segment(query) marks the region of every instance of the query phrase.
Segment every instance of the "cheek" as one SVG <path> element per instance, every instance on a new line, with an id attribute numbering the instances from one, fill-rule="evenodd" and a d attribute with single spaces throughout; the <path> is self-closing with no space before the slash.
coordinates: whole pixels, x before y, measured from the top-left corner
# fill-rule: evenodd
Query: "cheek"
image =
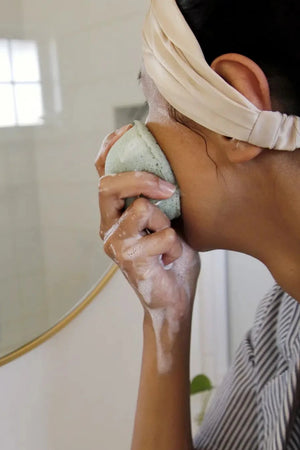
<path id="1" fill-rule="evenodd" d="M 147 122 L 148 127 L 155 137 L 166 156 L 172 168 L 180 188 L 181 196 L 182 224 L 181 229 L 184 238 L 189 245 L 196 250 L 206 249 L 210 244 L 211 240 L 210 235 L 213 227 L 218 196 L 218 179 L 215 165 L 207 154 L 203 139 L 179 123 L 175 123 L 169 119 L 166 123 L 161 120 L 153 119 L 150 115 L 151 120 Z"/>

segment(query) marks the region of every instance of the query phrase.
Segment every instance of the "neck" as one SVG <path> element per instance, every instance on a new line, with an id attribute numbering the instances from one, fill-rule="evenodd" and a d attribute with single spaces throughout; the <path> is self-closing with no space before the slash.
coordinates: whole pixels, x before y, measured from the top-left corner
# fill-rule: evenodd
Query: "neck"
<path id="1" fill-rule="evenodd" d="M 254 226 L 252 231 L 247 233 L 247 237 L 246 242 L 228 242 L 227 249 L 247 254 L 263 262 L 269 270 L 277 283 L 281 286 L 283 290 L 300 302 L 300 244 L 299 235 L 293 238 L 293 234 L 286 234 L 285 230 L 275 229 L 262 230 Z"/>
<path id="2" fill-rule="evenodd" d="M 273 192 L 275 208 L 273 211 L 273 232 L 270 237 L 270 244 L 266 245 L 265 256 L 265 263 L 280 286 L 300 303 L 300 196 L 300 182 L 299 178 L 300 158 L 300 150 L 290 155 L 283 154 L 276 162 L 281 160 L 280 168 L 277 167 L 277 176 L 274 180 L 277 186 L 273 188 Z"/>
<path id="3" fill-rule="evenodd" d="M 243 231 L 238 247 L 231 249 L 249 254 L 263 262 L 269 269 L 277 283 L 290 295 L 300 302 L 300 196 L 299 162 L 300 151 L 297 151 L 298 155 L 290 159 L 274 154 L 277 171 L 273 172 L 269 158 L 260 179 L 256 184 L 257 190 L 248 202 L 248 209 L 243 218 L 241 213 L 235 233 L 238 229 Z M 273 173 L 273 176 L 266 176 L 266 173 Z M 291 159 L 294 164 L 290 164 Z"/>
<path id="4" fill-rule="evenodd" d="M 282 288 L 286 292 L 300 302 L 300 238 L 299 234 L 294 233 L 294 226 L 288 227 L 288 226 L 280 228 L 281 221 L 279 221 L 278 226 L 273 228 L 273 230 L 269 232 L 268 240 L 261 246 L 260 255 L 260 259 L 268 268 L 276 281 Z M 296 223 L 300 224 L 300 221 L 294 223 Z"/>
<path id="5" fill-rule="evenodd" d="M 277 283 L 281 286 L 283 290 L 300 303 L 300 279 L 299 281 L 300 266 L 299 261 L 292 261 L 290 259 L 283 265 L 284 259 L 281 263 L 277 264 L 273 262 L 268 265 L 269 269 Z"/>

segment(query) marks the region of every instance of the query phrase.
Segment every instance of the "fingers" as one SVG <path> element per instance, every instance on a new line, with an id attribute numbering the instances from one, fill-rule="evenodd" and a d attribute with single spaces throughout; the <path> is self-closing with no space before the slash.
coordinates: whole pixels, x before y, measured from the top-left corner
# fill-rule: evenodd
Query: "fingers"
<path id="1" fill-rule="evenodd" d="M 147 200 L 143 198 L 139 198 L 125 211 L 118 221 L 109 228 L 106 232 L 102 231 L 103 239 L 106 242 L 114 233 L 114 239 L 123 240 L 134 238 L 138 238 L 147 234 L 144 230 L 151 230 L 153 233 L 164 229 L 170 226 L 170 221 L 166 215 L 157 207 L 152 204 Z"/>
<path id="2" fill-rule="evenodd" d="M 172 228 L 169 227 L 150 235 L 145 236 L 141 241 L 141 248 L 142 254 L 150 256 L 162 256 L 163 263 L 162 264 L 163 266 L 168 265 L 172 263 L 180 257 L 182 253 L 182 244 L 180 239 Z"/>
<path id="3" fill-rule="evenodd" d="M 114 245 L 113 241 L 109 243 L 109 256 L 113 255 L 122 268 L 134 265 L 137 275 L 142 278 L 147 277 L 147 271 L 145 271 L 145 266 L 151 267 L 156 268 L 158 274 L 161 269 L 177 260 L 182 254 L 182 244 L 180 239 L 171 228 L 167 228 L 161 231 L 142 237 L 123 241 L 122 246 Z M 142 268 L 142 272 L 138 274 L 138 268 Z"/>
<path id="4" fill-rule="evenodd" d="M 112 236 L 105 241 L 104 247 L 106 254 L 117 263 L 122 271 L 130 274 L 132 279 L 147 279 L 154 270 L 157 275 L 163 273 L 166 266 L 162 259 L 167 260 L 169 265 L 179 259 L 182 254 L 182 244 L 179 237 L 171 237 L 170 228 L 165 229 L 165 230 L 141 237 L 135 237 L 130 239 L 120 240 Z M 159 278 L 155 280 L 159 284 L 160 280 Z"/>
<path id="5" fill-rule="evenodd" d="M 162 213 L 160 209 L 152 204 L 146 199 L 139 198 L 125 211 L 119 223 L 119 229 L 122 234 L 125 238 L 140 235 L 145 229 L 150 230 L 154 232 L 159 231 L 170 226 L 170 221 L 166 215 Z"/>
<path id="6" fill-rule="evenodd" d="M 104 238 L 104 249 L 109 256 L 117 258 L 119 262 L 131 261 L 155 256 L 164 255 L 164 263 L 170 264 L 181 255 L 182 249 L 181 242 L 175 231 L 170 226 L 170 221 L 160 210 L 145 199 L 140 198 L 133 203 L 123 215 L 119 222 L 108 231 Z M 154 233 L 147 235 L 142 230 L 149 229 Z"/>
<path id="7" fill-rule="evenodd" d="M 105 137 L 102 143 L 95 162 L 95 166 L 100 177 L 104 175 L 105 161 L 108 153 L 110 149 L 119 138 L 129 130 L 133 126 L 132 124 L 128 124 L 115 131 L 111 133 Z"/>
<path id="8" fill-rule="evenodd" d="M 100 235 L 102 239 L 107 232 L 120 218 L 123 212 L 124 204 L 124 199 L 131 197 L 137 197 L 141 195 L 145 197 L 157 199 L 165 199 L 170 197 L 175 191 L 175 186 L 160 179 L 152 174 L 144 172 L 126 172 L 118 174 L 105 176 L 101 178 L 99 184 L 99 206 L 101 217 Z M 136 204 L 142 206 L 142 202 Z"/>

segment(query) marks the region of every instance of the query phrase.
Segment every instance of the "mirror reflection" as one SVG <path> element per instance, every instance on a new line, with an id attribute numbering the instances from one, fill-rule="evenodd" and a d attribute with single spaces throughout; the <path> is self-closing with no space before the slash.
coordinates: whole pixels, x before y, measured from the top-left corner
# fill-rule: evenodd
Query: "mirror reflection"
<path id="1" fill-rule="evenodd" d="M 104 253 L 98 239 L 99 215 L 97 205 L 97 177 L 94 167 L 94 160 L 103 137 L 125 121 L 143 117 L 145 113 L 144 99 L 136 79 L 139 68 L 139 29 L 130 25 L 131 20 L 119 22 L 118 32 L 128 35 L 126 58 L 132 57 L 133 64 L 123 64 L 118 57 L 110 58 L 107 45 L 108 33 L 113 40 L 117 32 L 103 23 L 89 32 L 88 26 L 95 14 L 101 21 L 102 13 L 111 9 L 111 5 L 75 5 L 76 13 L 72 21 L 69 16 L 70 9 L 67 0 L 60 4 L 60 16 L 50 2 L 13 1 L 3 5 L 0 23 L 0 240 L 1 247 L 0 262 L 1 295 L 0 310 L 0 358 L 12 352 L 47 331 L 77 306 L 96 285 L 111 266 L 111 262 Z"/>

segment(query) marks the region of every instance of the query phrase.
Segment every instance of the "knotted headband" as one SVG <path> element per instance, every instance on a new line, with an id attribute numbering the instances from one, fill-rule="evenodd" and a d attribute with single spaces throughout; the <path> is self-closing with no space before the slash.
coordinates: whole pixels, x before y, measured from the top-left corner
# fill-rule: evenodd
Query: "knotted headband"
<path id="1" fill-rule="evenodd" d="M 146 70 L 165 99 L 178 111 L 206 128 L 223 135 L 245 141 L 257 146 L 277 150 L 287 150 L 292 151 L 300 147 L 300 118 L 272 111 L 261 111 L 244 96 L 225 81 L 208 65 L 198 42 L 185 20 L 178 7 L 175 0 L 151 0 L 151 5 L 145 20 L 143 31 L 143 59 Z"/>

